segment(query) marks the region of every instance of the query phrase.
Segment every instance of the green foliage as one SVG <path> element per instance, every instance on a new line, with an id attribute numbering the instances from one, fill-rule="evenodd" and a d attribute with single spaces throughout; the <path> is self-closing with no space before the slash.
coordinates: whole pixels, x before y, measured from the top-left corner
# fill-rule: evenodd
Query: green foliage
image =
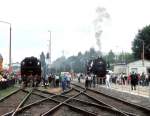
<path id="1" fill-rule="evenodd" d="M 124 55 L 125 63 L 129 63 L 134 61 L 135 60 L 133 54 L 129 53 L 124 53 Z"/>
<path id="2" fill-rule="evenodd" d="M 126 63 L 126 64 L 130 62 L 134 61 L 134 59 L 133 54 L 124 52 L 122 52 L 118 55 L 116 55 L 116 63 Z"/>
<path id="3" fill-rule="evenodd" d="M 115 61 L 115 55 L 112 50 L 110 50 L 107 56 L 107 61 L 110 63 L 114 63 Z"/>
<path id="4" fill-rule="evenodd" d="M 136 60 L 137 59 L 141 59 L 142 58 L 143 50 L 143 41 L 144 43 L 144 55 L 145 59 L 146 59 L 150 60 L 150 25 L 143 28 L 143 29 L 138 31 L 138 33 L 135 38 L 132 44 L 132 48 L 133 54 Z"/>

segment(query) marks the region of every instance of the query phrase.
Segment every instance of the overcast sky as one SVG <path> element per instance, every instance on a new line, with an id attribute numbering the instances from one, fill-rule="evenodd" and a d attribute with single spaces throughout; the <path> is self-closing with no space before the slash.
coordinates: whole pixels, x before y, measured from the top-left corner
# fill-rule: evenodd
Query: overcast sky
<path id="1" fill-rule="evenodd" d="M 145 26 L 150 24 L 150 6 L 149 8 L 150 0 L 0 0 L 0 21 L 9 21 L 12 25 L 12 62 L 20 61 L 27 56 L 34 56 L 38 57 L 43 50 L 46 53 L 48 50 L 48 46 L 49 34 L 48 30 L 51 30 L 52 46 L 52 61 L 61 56 L 62 56 L 62 50 L 66 56 L 75 55 L 80 51 L 83 53 L 87 50 L 92 47 L 98 49 L 96 43 L 94 26 L 93 22 L 97 17 L 96 9 L 99 7 L 104 7 L 109 15 L 110 15 L 110 19 L 106 21 L 103 27 L 103 32 L 101 36 L 101 44 L 102 52 L 107 52 L 111 49 L 115 52 L 121 52 L 122 50 L 126 52 L 131 52 L 131 43 L 133 40 L 139 29 L 141 29 Z M 0 22 L 0 53 L 2 54 L 5 63 L 8 63 L 9 45 L 9 25 Z"/>

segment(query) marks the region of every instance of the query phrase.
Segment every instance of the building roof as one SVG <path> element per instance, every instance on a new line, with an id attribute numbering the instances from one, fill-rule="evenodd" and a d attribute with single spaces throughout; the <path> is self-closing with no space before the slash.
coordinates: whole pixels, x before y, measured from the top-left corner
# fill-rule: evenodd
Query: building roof
<path id="1" fill-rule="evenodd" d="M 132 62 L 126 65 L 131 66 L 143 66 L 143 60 L 138 60 L 133 62 Z M 147 66 L 145 67 L 149 66 L 150 68 L 150 61 L 148 60 L 144 60 L 144 66 Z"/>
<path id="2" fill-rule="evenodd" d="M 118 64 L 114 64 L 114 66 L 123 66 L 128 64 L 125 63 L 116 63 Z"/>

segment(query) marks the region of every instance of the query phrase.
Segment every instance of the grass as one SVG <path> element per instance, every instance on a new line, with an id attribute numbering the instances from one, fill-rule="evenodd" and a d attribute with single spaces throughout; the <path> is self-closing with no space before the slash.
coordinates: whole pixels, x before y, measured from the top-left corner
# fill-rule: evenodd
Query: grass
<path id="1" fill-rule="evenodd" d="M 18 89 L 18 87 L 12 86 L 5 89 L 1 90 L 0 91 L 0 99 L 8 95 L 14 91 Z"/>

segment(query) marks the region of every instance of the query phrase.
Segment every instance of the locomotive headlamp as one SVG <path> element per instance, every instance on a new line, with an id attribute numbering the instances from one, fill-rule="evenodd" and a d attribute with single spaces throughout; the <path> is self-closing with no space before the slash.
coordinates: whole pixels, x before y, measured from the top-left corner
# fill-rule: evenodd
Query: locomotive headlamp
<path id="1" fill-rule="evenodd" d="M 37 64 L 39 67 L 40 63 L 40 62 L 38 62 Z"/>
<path id="2" fill-rule="evenodd" d="M 99 63 L 102 64 L 104 63 L 100 61 Z"/>

